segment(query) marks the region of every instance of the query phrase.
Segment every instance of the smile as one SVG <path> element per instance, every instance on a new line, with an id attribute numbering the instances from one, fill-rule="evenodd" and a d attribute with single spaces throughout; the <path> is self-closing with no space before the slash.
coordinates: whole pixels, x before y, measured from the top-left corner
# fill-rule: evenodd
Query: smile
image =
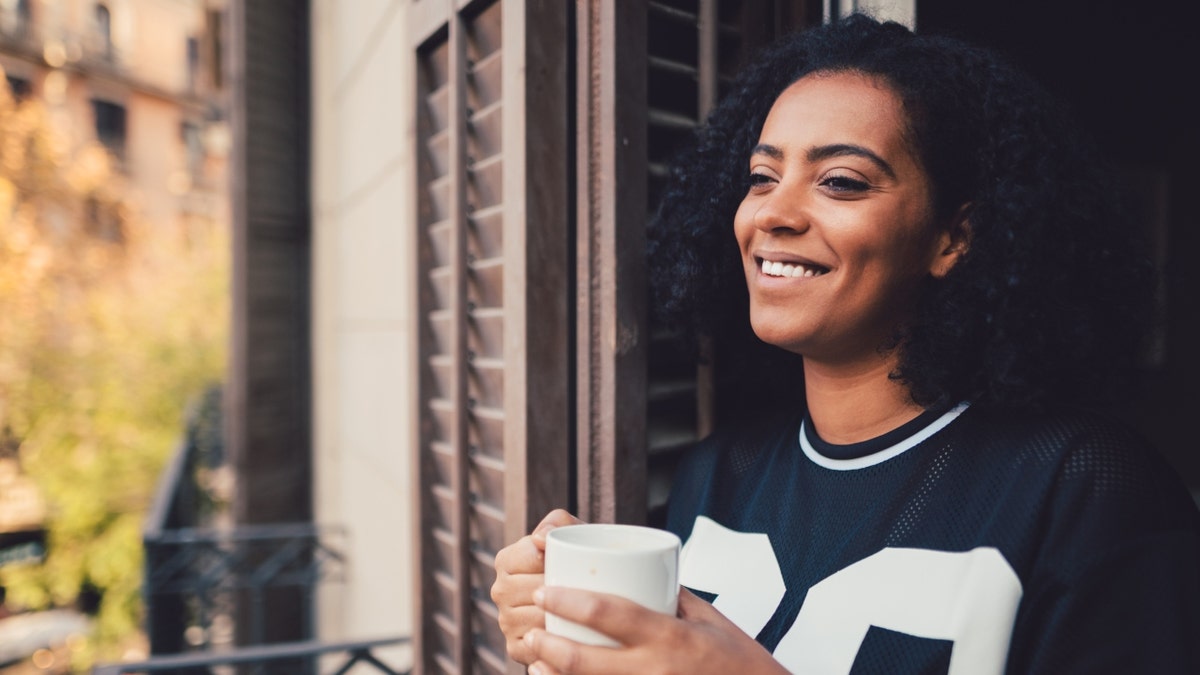
<path id="1" fill-rule="evenodd" d="M 787 278 L 815 277 L 827 273 L 829 269 L 812 264 L 786 263 L 759 259 L 759 267 L 762 274 L 769 276 Z"/>

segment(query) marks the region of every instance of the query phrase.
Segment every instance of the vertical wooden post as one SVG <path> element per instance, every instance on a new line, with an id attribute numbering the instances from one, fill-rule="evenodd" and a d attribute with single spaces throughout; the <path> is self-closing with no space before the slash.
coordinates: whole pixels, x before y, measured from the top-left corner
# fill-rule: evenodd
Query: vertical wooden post
<path id="1" fill-rule="evenodd" d="M 505 538 L 509 543 L 528 533 L 551 508 L 568 508 L 570 437 L 570 294 L 568 287 L 570 263 L 569 236 L 571 227 L 569 146 L 568 37 L 568 5 L 560 0 L 505 0 L 503 22 L 505 52 L 503 66 L 505 169 L 504 193 L 505 321 Z"/>
<path id="2" fill-rule="evenodd" d="M 640 3 L 585 0 L 577 3 L 577 364 L 577 483 L 579 516 L 588 521 L 641 523 L 646 515 L 646 346 L 649 338 L 645 314 L 646 125 L 646 8 Z"/>
<path id="3" fill-rule="evenodd" d="M 309 182 L 309 3 L 254 2 L 242 0 L 229 4 L 231 124 L 235 140 L 230 160 L 231 210 L 233 245 L 231 357 L 226 388 L 227 440 L 238 483 L 232 510 L 238 525 L 312 520 L 310 283 L 311 225 Z M 249 595 L 239 597 L 237 641 L 244 645 L 259 637 L 268 642 L 307 639 L 312 623 L 302 612 L 301 594 L 294 589 L 275 589 L 265 599 L 266 628 L 260 636 L 249 632 Z"/>
<path id="4" fill-rule="evenodd" d="M 468 444 L 468 369 L 465 360 L 469 358 L 467 339 L 467 271 L 466 138 L 466 59 L 463 22 L 457 12 L 451 12 L 449 19 L 449 101 L 448 105 L 449 133 L 449 195 L 450 245 L 452 264 L 451 296 L 454 373 L 452 401 L 454 413 L 450 444 L 453 452 L 451 484 L 454 545 L 453 576 L 457 583 L 454 596 L 455 659 L 462 673 L 469 672 L 472 655 L 471 603 L 469 580 L 471 559 L 466 448 Z"/>
<path id="5" fill-rule="evenodd" d="M 708 115 L 717 102 L 719 83 L 719 23 L 718 0 L 699 0 L 698 16 L 697 123 L 703 125 Z M 711 433 L 715 426 L 715 393 L 714 348 L 710 336 L 702 336 L 700 340 L 700 360 L 696 373 L 696 428 L 697 438 L 703 438 Z"/>

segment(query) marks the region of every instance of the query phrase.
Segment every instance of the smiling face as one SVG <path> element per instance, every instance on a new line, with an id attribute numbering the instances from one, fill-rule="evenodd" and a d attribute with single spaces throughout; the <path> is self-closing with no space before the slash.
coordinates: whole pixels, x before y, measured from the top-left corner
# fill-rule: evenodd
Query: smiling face
<path id="1" fill-rule="evenodd" d="M 873 358 L 911 312 L 923 278 L 947 274 L 959 255 L 948 228 L 934 226 L 931 183 L 906 135 L 907 119 L 900 100 L 882 80 L 854 72 L 809 74 L 786 89 L 773 104 L 749 163 L 751 186 L 735 216 L 735 233 L 743 259 L 749 292 L 751 323 L 757 335 L 765 341 L 815 360 L 833 364 Z"/>

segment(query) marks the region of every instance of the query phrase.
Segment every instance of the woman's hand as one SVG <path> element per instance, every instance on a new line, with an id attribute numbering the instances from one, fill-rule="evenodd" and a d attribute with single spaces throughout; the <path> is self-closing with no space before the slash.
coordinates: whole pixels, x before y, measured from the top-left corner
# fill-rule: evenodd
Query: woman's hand
<path id="1" fill-rule="evenodd" d="M 529 670 L 532 675 L 599 675 L 633 673 L 740 673 L 788 673 L 758 642 L 738 628 L 711 605 L 684 589 L 680 591 L 678 617 L 664 615 L 617 596 L 557 587 L 542 587 L 533 596 L 538 608 L 592 628 L 617 640 L 624 646 L 618 649 L 584 645 L 548 633 L 540 626 L 525 633 L 523 656 L 528 655 L 534 661 Z"/>
<path id="2" fill-rule="evenodd" d="M 545 628 L 544 611 L 533 604 L 533 592 L 543 585 L 544 557 L 547 533 L 556 527 L 582 522 L 564 510 L 558 509 L 549 513 L 530 534 L 498 552 L 495 559 L 496 579 L 491 589 L 491 596 L 499 611 L 499 626 L 505 637 L 508 654 L 513 659 L 524 664 L 532 663 L 534 658 L 522 638 L 533 628 Z"/>

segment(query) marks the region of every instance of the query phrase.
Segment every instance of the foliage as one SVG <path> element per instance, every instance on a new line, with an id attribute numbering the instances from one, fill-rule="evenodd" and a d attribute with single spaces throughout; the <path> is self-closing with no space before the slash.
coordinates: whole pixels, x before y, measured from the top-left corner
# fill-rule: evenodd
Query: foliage
<path id="1" fill-rule="evenodd" d="M 174 223 L 140 223 L 104 151 L 94 144 L 76 144 L 52 122 L 54 115 L 34 100 L 17 104 L 0 86 L 0 432 L 17 441 L 21 466 L 37 483 L 48 506 L 47 555 L 42 564 L 0 568 L 10 609 L 33 609 L 78 604 L 92 592 L 98 597 L 93 633 L 77 667 L 92 658 L 113 659 L 139 628 L 142 559 L 140 526 L 162 466 L 183 431 L 183 408 L 223 374 L 228 317 L 229 232 L 216 224 L 191 223 L 185 233 Z"/>

